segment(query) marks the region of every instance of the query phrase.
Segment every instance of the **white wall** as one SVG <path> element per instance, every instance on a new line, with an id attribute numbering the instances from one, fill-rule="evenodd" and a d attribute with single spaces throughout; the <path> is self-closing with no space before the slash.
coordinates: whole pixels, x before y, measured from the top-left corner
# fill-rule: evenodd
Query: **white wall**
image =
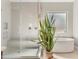
<path id="1" fill-rule="evenodd" d="M 2 0 L 1 3 L 1 46 L 3 46 L 7 45 L 7 40 L 9 40 L 10 36 L 10 4 L 9 0 Z M 5 25 L 5 23 L 8 23 L 8 30 L 4 29 Z"/>
<path id="2" fill-rule="evenodd" d="M 73 20 L 73 36 L 75 40 L 75 45 L 78 46 L 78 0 L 75 0 L 74 5 L 74 12 L 73 10 L 74 14 L 73 17 L 74 15 Z"/>
<path id="3" fill-rule="evenodd" d="M 37 14 L 37 8 L 36 10 L 37 6 L 36 5 L 38 4 L 34 3 L 20 3 L 22 4 L 16 3 L 18 4 L 14 3 L 15 4 L 12 4 L 13 9 L 12 10 L 13 14 L 12 12 L 12 18 L 13 16 L 12 21 L 12 33 L 11 31 L 12 35 L 12 38 L 16 38 L 16 39 L 20 37 L 18 35 L 20 34 L 22 38 L 23 39 L 27 39 L 29 37 L 34 37 L 37 33 L 37 31 L 33 28 L 36 27 L 37 27 L 36 19 L 38 18 L 36 18 Z M 64 34 L 60 35 L 62 36 L 66 36 L 71 37 L 73 36 L 73 3 L 44 3 L 42 4 L 43 10 L 43 14 L 44 14 L 48 11 L 67 11 L 68 13 L 68 20 L 67 18 L 68 24 L 68 29 L 67 27 L 68 32 Z M 32 30 L 29 30 L 28 28 L 30 23 L 31 24 L 32 24 L 33 27 Z M 19 34 L 19 29 L 17 29 L 19 26 L 20 30 L 20 32 Z M 18 22 L 21 21 L 20 23 Z"/>

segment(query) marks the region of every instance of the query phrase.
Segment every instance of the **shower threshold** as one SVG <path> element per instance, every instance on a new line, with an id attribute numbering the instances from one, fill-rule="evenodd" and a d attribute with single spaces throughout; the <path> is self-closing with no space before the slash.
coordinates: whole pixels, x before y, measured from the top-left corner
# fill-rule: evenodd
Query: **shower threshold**
<path id="1" fill-rule="evenodd" d="M 22 52 L 17 52 L 4 55 L 3 58 L 4 59 L 40 59 L 41 53 L 41 48 L 40 47 L 38 48 L 34 48 L 24 49 L 20 51 Z"/>

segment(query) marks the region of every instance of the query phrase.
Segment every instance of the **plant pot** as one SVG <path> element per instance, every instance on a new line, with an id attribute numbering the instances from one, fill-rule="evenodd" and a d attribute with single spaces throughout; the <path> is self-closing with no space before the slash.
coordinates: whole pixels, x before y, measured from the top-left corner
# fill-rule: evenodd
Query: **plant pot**
<path id="1" fill-rule="evenodd" d="M 54 59 L 53 54 L 53 52 L 49 52 L 45 50 L 43 50 L 43 59 Z"/>

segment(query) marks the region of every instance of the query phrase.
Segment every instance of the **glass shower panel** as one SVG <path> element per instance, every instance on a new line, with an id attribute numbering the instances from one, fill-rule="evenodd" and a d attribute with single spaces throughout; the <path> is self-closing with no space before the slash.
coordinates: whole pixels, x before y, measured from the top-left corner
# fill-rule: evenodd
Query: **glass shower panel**
<path id="1" fill-rule="evenodd" d="M 18 55 L 20 52 L 20 46 L 19 48 L 20 44 L 20 40 L 19 29 L 20 23 L 19 19 L 20 15 L 19 17 L 19 11 L 17 6 L 14 6 L 17 4 L 12 4 L 11 7 L 12 7 L 11 12 L 11 30 L 10 34 L 11 34 L 10 38 L 7 42 L 7 47 L 5 52 L 4 50 L 4 54 L 3 58 L 5 59 L 9 58 L 13 58 L 17 56 L 17 55 L 20 56 Z"/>
<path id="2" fill-rule="evenodd" d="M 11 12 L 11 38 L 12 39 L 8 40 L 7 44 L 7 48 L 3 57 L 5 58 L 3 59 L 13 59 L 24 58 L 28 58 L 26 59 L 31 58 L 40 58 L 37 56 L 41 54 L 40 48 L 39 50 L 39 45 L 37 44 L 38 40 L 38 26 L 36 22 L 36 18 L 37 10 L 36 12 L 37 8 L 36 10 L 37 6 L 37 3 L 25 3 L 27 4 L 23 3 L 25 4 L 19 3 L 12 3 L 11 6 L 12 7 Z M 33 9 L 36 9 L 34 11 L 30 11 Z M 28 8 L 29 5 L 30 8 Z"/>

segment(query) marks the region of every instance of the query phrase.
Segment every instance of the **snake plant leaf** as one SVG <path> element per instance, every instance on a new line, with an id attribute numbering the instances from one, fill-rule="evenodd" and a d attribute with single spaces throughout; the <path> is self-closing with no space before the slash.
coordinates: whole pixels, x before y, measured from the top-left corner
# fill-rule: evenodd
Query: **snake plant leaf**
<path id="1" fill-rule="evenodd" d="M 50 27 L 50 22 L 48 16 L 46 14 L 45 19 L 45 24 L 47 24 L 46 27 Z"/>
<path id="2" fill-rule="evenodd" d="M 53 20 L 54 16 L 53 14 L 51 17 L 51 21 L 50 21 L 51 23 L 54 19 Z"/>
<path id="3" fill-rule="evenodd" d="M 52 24 L 54 24 L 56 20 L 54 19 L 52 22 Z"/>

